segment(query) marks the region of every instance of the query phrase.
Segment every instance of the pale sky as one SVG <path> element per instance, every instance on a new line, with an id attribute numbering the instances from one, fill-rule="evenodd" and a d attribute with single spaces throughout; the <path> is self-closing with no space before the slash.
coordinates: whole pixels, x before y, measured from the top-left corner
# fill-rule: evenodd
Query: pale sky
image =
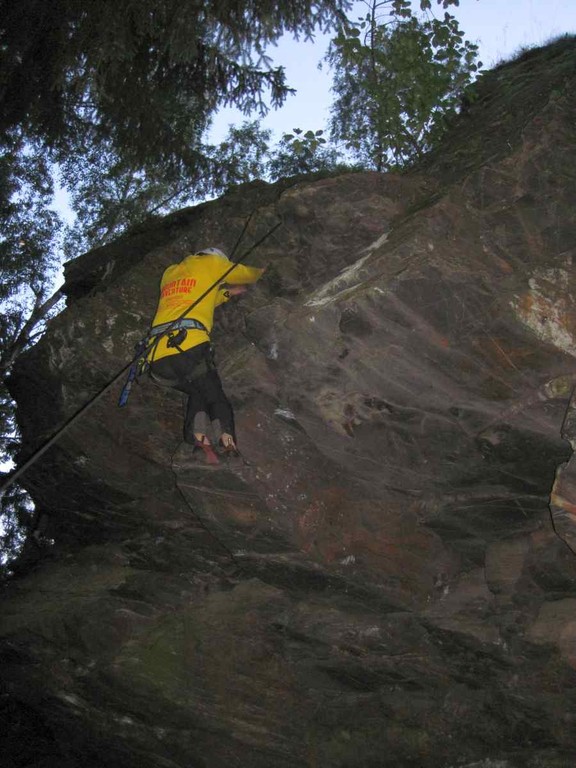
<path id="1" fill-rule="evenodd" d="M 452 6 L 447 10 L 457 17 L 467 39 L 478 44 L 480 48 L 480 59 L 486 68 L 490 68 L 500 61 L 510 58 L 523 46 L 539 46 L 562 34 L 576 34 L 576 0 L 461 0 L 458 8 Z M 318 71 L 318 65 L 324 56 L 329 42 L 329 36 L 317 36 L 315 43 L 295 42 L 291 40 L 282 40 L 277 47 L 270 50 L 274 63 L 285 67 L 288 85 L 297 89 L 297 94 L 288 98 L 281 109 L 271 112 L 262 122 L 262 126 L 273 130 L 276 139 L 297 127 L 307 130 L 326 129 L 332 97 L 330 92 L 331 78 L 328 70 Z M 225 136 L 229 123 L 240 123 L 245 119 L 237 110 L 227 109 L 221 111 L 213 123 L 212 140 L 216 141 Z M 357 2 L 350 18 L 354 19 L 365 14 L 363 2 Z M 441 17 L 445 11 L 437 5 L 436 15 Z"/>

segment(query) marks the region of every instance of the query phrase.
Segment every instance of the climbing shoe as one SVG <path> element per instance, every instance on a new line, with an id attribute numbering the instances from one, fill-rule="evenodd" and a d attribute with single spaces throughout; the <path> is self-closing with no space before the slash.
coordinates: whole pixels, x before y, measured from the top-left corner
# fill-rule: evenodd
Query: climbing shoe
<path id="1" fill-rule="evenodd" d="M 243 459 L 234 442 L 230 436 L 226 436 L 218 441 L 217 450 L 218 456 L 229 465 L 239 464 L 243 462 Z"/>
<path id="2" fill-rule="evenodd" d="M 206 437 L 202 437 L 202 439 L 195 439 L 193 446 L 193 458 L 200 460 L 201 458 L 203 464 L 214 466 L 220 464 L 219 459 L 214 449 L 214 446 L 208 441 Z"/>

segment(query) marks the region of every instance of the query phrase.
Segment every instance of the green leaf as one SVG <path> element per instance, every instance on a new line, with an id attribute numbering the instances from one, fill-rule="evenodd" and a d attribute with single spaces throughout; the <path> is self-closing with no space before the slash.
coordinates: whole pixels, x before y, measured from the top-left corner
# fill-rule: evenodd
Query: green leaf
<path id="1" fill-rule="evenodd" d="M 439 134 L 443 116 L 459 98 L 474 72 L 477 50 L 466 42 L 454 16 L 446 12 L 443 19 L 429 18 L 420 19 L 413 15 L 407 0 L 395 0 L 389 4 L 374 0 L 368 0 L 366 44 L 352 50 L 351 46 L 339 48 L 332 46 L 328 58 L 335 72 L 333 89 L 335 98 L 331 111 L 331 140 L 344 142 L 353 152 L 355 159 L 378 170 L 411 162 L 422 153 Z M 423 11 L 429 9 L 432 3 L 425 0 L 421 3 Z M 384 5 L 390 16 L 379 15 Z"/>

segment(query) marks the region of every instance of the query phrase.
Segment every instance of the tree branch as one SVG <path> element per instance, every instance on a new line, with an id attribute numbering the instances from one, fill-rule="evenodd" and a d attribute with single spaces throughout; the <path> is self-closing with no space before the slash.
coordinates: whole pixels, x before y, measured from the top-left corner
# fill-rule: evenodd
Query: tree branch
<path id="1" fill-rule="evenodd" d="M 27 321 L 22 326 L 4 352 L 0 358 L 0 378 L 4 378 L 8 374 L 16 359 L 24 350 L 29 344 L 34 335 L 33 333 L 34 329 L 39 322 L 46 318 L 51 309 L 65 296 L 63 292 L 60 288 L 48 299 L 42 303 L 40 295 L 37 294 L 34 306 Z"/>

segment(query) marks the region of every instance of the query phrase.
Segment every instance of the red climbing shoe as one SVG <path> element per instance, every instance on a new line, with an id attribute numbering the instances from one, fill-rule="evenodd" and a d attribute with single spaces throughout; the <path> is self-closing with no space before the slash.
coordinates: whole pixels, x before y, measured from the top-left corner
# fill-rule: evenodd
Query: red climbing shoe
<path id="1" fill-rule="evenodd" d="M 204 459 L 204 463 L 210 465 L 218 465 L 220 462 L 212 444 L 208 440 L 204 435 L 201 439 L 195 439 L 194 443 L 193 454 L 197 454 L 202 451 Z"/>

